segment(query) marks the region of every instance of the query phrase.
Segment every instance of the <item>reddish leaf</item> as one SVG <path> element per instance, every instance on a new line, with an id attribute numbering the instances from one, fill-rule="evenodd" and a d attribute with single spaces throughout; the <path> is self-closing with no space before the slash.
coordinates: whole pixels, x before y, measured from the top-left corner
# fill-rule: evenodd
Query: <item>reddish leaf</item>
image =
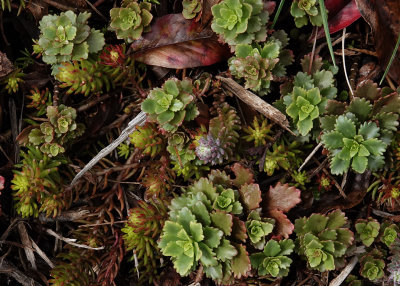
<path id="1" fill-rule="evenodd" d="M 274 188 L 271 186 L 267 193 L 266 207 L 267 211 L 272 210 L 279 210 L 284 212 L 288 212 L 291 209 L 296 205 L 301 202 L 300 196 L 301 192 L 300 190 L 295 188 L 296 187 L 291 187 L 287 184 L 282 185 L 279 181 Z"/>
<path id="2" fill-rule="evenodd" d="M 4 186 L 5 180 L 3 176 L 0 176 L 0 191 L 4 189 Z"/>
<path id="3" fill-rule="evenodd" d="M 217 38 L 210 28 L 203 28 L 199 22 L 184 19 L 181 14 L 170 14 L 159 18 L 152 24 L 150 32 L 145 34 L 131 45 L 130 49 L 134 54 L 135 59 L 140 62 L 144 62 L 145 64 L 177 69 L 190 68 L 210 65 L 226 59 L 230 56 L 229 47 L 218 42 Z"/>
<path id="4" fill-rule="evenodd" d="M 245 223 L 241 220 L 235 216 L 233 216 L 232 235 L 234 238 L 243 242 L 246 242 L 247 237 L 247 233 L 245 225 Z"/>
<path id="5" fill-rule="evenodd" d="M 328 23 L 330 34 L 337 32 L 347 27 L 360 18 L 361 16 L 360 12 L 356 4 L 355 0 L 347 1 L 349 0 L 326 0 L 325 3 L 326 7 L 329 12 L 328 17 L 329 15 Z M 318 31 L 317 38 L 321 38 L 325 36 L 324 30 L 321 27 Z"/>
<path id="6" fill-rule="evenodd" d="M 275 219 L 275 224 L 274 235 L 277 236 L 282 236 L 286 238 L 288 238 L 291 233 L 292 235 L 293 229 L 294 231 L 294 226 L 284 213 L 282 211 L 274 209 L 275 210 L 269 210 L 268 215 L 268 217 Z"/>
<path id="7" fill-rule="evenodd" d="M 253 210 L 259 207 L 259 203 L 260 203 L 262 199 L 261 196 L 261 192 L 258 184 L 245 184 L 240 188 L 239 192 L 241 200 L 244 205 L 244 206 L 248 211 Z"/>
<path id="8" fill-rule="evenodd" d="M 242 166 L 241 164 L 237 163 L 235 163 L 231 168 L 234 173 L 236 178 L 233 181 L 234 185 L 239 188 L 244 184 L 250 184 L 254 183 L 254 176 L 251 170 Z"/>
<path id="9" fill-rule="evenodd" d="M 381 67 L 385 70 L 395 47 L 400 29 L 400 24 L 399 20 L 400 16 L 400 2 L 397 0 L 356 0 L 357 5 L 363 17 L 369 24 L 372 30 L 374 37 L 375 48 L 380 62 Z M 400 85 L 400 53 L 398 50 L 397 54 L 389 71 L 388 75 Z"/>
<path id="10" fill-rule="evenodd" d="M 235 278 L 247 277 L 251 268 L 250 260 L 245 246 L 241 244 L 234 244 L 235 248 L 238 250 L 238 254 L 232 259 L 231 265 Z"/>
<path id="11" fill-rule="evenodd" d="M 268 11 L 269 15 L 271 15 L 274 11 L 276 7 L 276 2 L 274 1 L 266 1 L 264 4 L 264 9 Z"/>

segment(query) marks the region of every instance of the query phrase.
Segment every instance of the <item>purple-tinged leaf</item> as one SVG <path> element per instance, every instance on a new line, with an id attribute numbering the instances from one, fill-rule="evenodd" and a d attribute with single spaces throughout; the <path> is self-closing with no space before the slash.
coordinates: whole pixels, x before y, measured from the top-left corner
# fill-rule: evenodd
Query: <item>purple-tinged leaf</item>
<path id="1" fill-rule="evenodd" d="M 151 26 L 151 31 L 145 34 L 130 46 L 130 52 L 134 52 L 134 58 L 138 61 L 146 64 L 169 68 L 180 69 L 211 65 L 224 60 L 230 56 L 229 47 L 220 43 L 212 30 L 208 27 L 202 28 L 201 24 L 192 20 L 185 20 L 181 14 L 168 14 L 157 19 Z"/>

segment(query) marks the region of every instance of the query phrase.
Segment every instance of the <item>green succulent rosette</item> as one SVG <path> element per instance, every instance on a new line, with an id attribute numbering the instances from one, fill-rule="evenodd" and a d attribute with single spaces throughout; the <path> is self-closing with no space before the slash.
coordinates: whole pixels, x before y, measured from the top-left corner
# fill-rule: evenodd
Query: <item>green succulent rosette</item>
<path id="1" fill-rule="evenodd" d="M 150 23 L 153 17 L 150 11 L 151 9 L 151 3 L 147 2 L 143 2 L 139 3 L 132 1 L 123 1 L 122 7 L 118 8 L 114 8 L 110 10 L 110 14 L 111 20 L 110 27 L 116 34 L 118 39 L 123 39 L 130 43 L 135 39 L 139 39 L 143 32 L 147 32 L 150 31 Z"/>
<path id="2" fill-rule="evenodd" d="M 173 133 L 177 130 L 184 120 L 187 121 L 193 120 L 199 113 L 199 112 L 194 102 L 194 97 L 192 94 L 193 90 L 191 80 L 185 80 L 179 81 L 176 79 L 170 79 L 165 82 L 162 88 L 156 88 L 150 91 L 147 99 L 141 104 L 142 110 L 148 114 L 150 120 L 158 123 L 163 130 Z"/>
<path id="3" fill-rule="evenodd" d="M 300 28 L 308 24 L 309 20 L 313 26 L 322 26 L 323 23 L 319 5 L 318 0 L 294 0 L 292 3 L 290 12 L 294 18 L 296 27 Z"/>
<path id="4" fill-rule="evenodd" d="M 383 154 L 386 150 L 387 146 L 383 141 L 379 139 L 380 133 L 379 134 L 380 129 L 375 122 L 365 122 L 358 127 L 354 119 L 352 119 L 351 113 L 347 113 L 347 116 L 343 115 L 339 116 L 336 120 L 335 129 L 322 135 L 322 142 L 325 148 L 331 152 L 331 172 L 336 175 L 345 173 L 350 166 L 356 173 L 363 173 L 366 169 L 375 170 L 383 166 L 384 164 L 384 159 Z"/>
<path id="5" fill-rule="evenodd" d="M 39 39 L 34 46 L 34 52 L 42 54 L 42 59 L 45 63 L 53 65 L 74 60 L 87 59 L 90 52 L 91 53 L 95 53 L 101 50 L 105 43 L 104 36 L 100 31 L 90 28 L 87 23 L 92 13 L 84 12 L 77 15 L 71 11 L 63 12 L 58 16 L 56 15 L 45 15 L 39 23 L 40 34 Z"/>
<path id="6" fill-rule="evenodd" d="M 215 5 L 212 8 L 213 19 L 211 27 L 213 31 L 220 35 L 223 41 L 232 46 L 239 44 L 249 44 L 253 41 L 257 41 L 257 42 L 265 40 L 266 36 L 266 24 L 269 18 L 267 11 L 264 11 L 264 6 L 262 0 L 225 0 Z"/>
<path id="7" fill-rule="evenodd" d="M 195 18 L 202 10 L 202 1 L 198 0 L 183 0 L 182 3 L 183 9 L 182 14 L 184 18 L 189 20 Z"/>

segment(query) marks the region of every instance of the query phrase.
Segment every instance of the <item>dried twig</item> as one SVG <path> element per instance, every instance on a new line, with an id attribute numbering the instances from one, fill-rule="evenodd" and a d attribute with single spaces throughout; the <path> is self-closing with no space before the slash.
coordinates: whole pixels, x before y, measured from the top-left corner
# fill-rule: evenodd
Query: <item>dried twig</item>
<path id="1" fill-rule="evenodd" d="M 128 137 L 136 128 L 136 126 L 140 126 L 144 124 L 146 120 L 147 116 L 145 112 L 140 112 L 136 117 L 129 122 L 127 127 L 122 131 L 119 137 L 110 144 L 101 150 L 74 178 L 69 186 L 72 186 L 89 170 L 100 160 L 104 157 L 111 153 L 118 145 L 125 141 Z"/>
<path id="2" fill-rule="evenodd" d="M 340 286 L 351 272 L 354 268 L 358 261 L 358 257 L 356 256 L 354 256 L 351 260 L 341 272 L 337 277 L 330 282 L 329 286 Z"/>
<path id="3" fill-rule="evenodd" d="M 319 143 L 308 156 L 298 170 L 300 172 L 303 168 L 314 155 L 319 149 L 322 145 L 322 143 Z"/>
<path id="4" fill-rule="evenodd" d="M 6 260 L 2 260 L 0 263 L 0 273 L 3 273 L 12 277 L 13 278 L 22 285 L 25 286 L 40 286 L 42 285 L 33 279 L 27 276 L 15 266 L 11 263 Z"/>
<path id="5" fill-rule="evenodd" d="M 289 128 L 289 122 L 284 114 L 277 109 L 271 105 L 267 103 L 258 96 L 247 90 L 237 83 L 232 79 L 219 76 L 215 77 L 222 81 L 223 87 L 230 91 L 251 107 L 264 115 L 273 121 L 292 134 L 295 135 Z"/>
<path id="6" fill-rule="evenodd" d="M 33 247 L 40 257 L 52 268 L 54 268 L 55 265 L 52 262 L 47 256 L 38 246 L 31 238 L 31 242 Z"/>
<path id="7" fill-rule="evenodd" d="M 74 239 L 66 238 L 58 234 L 52 230 L 50 229 L 46 229 L 46 232 L 51 235 L 67 243 L 76 247 L 81 248 L 93 250 L 100 250 L 104 249 L 104 246 L 100 247 L 91 247 L 86 245 L 75 243 L 76 239 Z"/>
<path id="8" fill-rule="evenodd" d="M 98 103 L 106 100 L 112 96 L 110 94 L 106 94 L 89 102 L 83 105 L 76 109 L 78 113 L 86 110 L 94 106 Z"/>
<path id="9" fill-rule="evenodd" d="M 24 250 L 27 258 L 31 265 L 34 270 L 37 270 L 35 258 L 33 251 L 33 247 L 31 241 L 31 239 L 28 234 L 26 228 L 24 224 L 24 222 L 20 221 L 17 226 L 19 234 L 20 234 L 21 241 L 24 246 Z"/>

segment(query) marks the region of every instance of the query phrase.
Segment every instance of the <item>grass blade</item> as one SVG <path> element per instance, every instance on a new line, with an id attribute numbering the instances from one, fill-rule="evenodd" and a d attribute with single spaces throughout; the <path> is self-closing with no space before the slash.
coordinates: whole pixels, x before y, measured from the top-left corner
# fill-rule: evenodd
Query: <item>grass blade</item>
<path id="1" fill-rule="evenodd" d="M 271 28 L 272 29 L 273 29 L 278 19 L 282 9 L 285 2 L 285 0 L 281 0 L 276 13 L 274 17 L 273 22 Z"/>
<path id="2" fill-rule="evenodd" d="M 394 49 L 388 64 L 385 70 L 384 74 L 381 79 L 379 83 L 380 86 L 387 75 L 392 64 L 396 54 L 399 48 L 400 42 L 400 32 L 398 36 L 397 42 Z"/>
<path id="3" fill-rule="evenodd" d="M 330 53 L 334 66 L 335 68 L 336 66 L 333 50 L 331 39 L 329 31 L 328 20 L 327 14 L 324 2 L 324 0 L 319 0 L 320 10 L 323 22 L 324 29 L 327 43 L 329 48 Z"/>

